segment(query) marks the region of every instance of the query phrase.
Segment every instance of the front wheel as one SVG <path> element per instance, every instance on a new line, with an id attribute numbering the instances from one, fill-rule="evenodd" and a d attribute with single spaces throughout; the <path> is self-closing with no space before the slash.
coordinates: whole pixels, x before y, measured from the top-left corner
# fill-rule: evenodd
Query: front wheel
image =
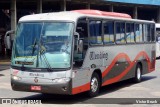
<path id="1" fill-rule="evenodd" d="M 94 97 L 94 96 L 98 95 L 100 87 L 100 79 L 97 73 L 94 73 L 91 78 L 90 85 L 90 89 L 89 93 L 88 93 L 90 97 Z"/>
<path id="2" fill-rule="evenodd" d="M 141 81 L 142 77 L 142 67 L 138 64 L 136 68 L 135 74 L 134 81 L 138 83 L 139 82 Z"/>

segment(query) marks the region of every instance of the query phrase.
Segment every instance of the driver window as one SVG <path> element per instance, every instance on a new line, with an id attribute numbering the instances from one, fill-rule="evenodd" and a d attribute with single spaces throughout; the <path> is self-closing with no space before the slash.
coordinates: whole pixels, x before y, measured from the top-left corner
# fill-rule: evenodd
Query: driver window
<path id="1" fill-rule="evenodd" d="M 70 36 L 71 23 L 55 22 L 53 23 L 45 23 L 43 29 L 42 37 L 41 41 L 42 39 L 42 44 L 45 48 L 46 52 L 50 52 L 63 53 L 61 52 L 65 53 L 70 54 L 71 50 L 71 36 Z"/>
<path id="2" fill-rule="evenodd" d="M 74 48 L 75 46 L 74 51 L 74 63 L 75 61 L 74 67 L 81 67 L 83 63 L 83 61 L 85 57 L 86 52 L 88 48 L 88 36 L 87 21 L 85 17 L 84 19 L 80 19 L 77 24 L 76 31 L 78 34 L 79 32 L 79 39 L 84 42 L 81 44 L 82 50 L 80 50 L 77 46 L 77 42 L 78 44 L 77 39 L 75 39 L 75 43 L 73 44 L 75 44 Z"/>

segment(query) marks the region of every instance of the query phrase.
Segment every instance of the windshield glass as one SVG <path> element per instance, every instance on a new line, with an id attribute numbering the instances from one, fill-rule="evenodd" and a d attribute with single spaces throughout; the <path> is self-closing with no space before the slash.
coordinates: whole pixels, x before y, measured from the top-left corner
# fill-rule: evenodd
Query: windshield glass
<path id="1" fill-rule="evenodd" d="M 39 22 L 35 23 L 21 23 L 19 24 L 17 29 L 16 36 L 14 43 L 13 49 L 12 60 L 12 65 L 15 66 L 22 66 L 22 65 L 26 67 L 46 68 L 69 68 L 70 66 L 71 52 L 73 28 L 73 23 L 61 22 Z"/>

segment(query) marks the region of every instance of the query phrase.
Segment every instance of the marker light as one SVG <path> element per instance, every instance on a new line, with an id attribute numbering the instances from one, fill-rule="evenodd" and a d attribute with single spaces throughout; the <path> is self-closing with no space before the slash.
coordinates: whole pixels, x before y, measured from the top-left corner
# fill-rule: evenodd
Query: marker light
<path id="1" fill-rule="evenodd" d="M 12 79 L 17 80 L 21 80 L 21 77 L 20 77 L 13 75 L 12 74 Z"/>
<path id="2" fill-rule="evenodd" d="M 53 79 L 52 81 L 55 83 L 65 83 L 70 81 L 70 78 L 60 78 L 58 79 Z"/>

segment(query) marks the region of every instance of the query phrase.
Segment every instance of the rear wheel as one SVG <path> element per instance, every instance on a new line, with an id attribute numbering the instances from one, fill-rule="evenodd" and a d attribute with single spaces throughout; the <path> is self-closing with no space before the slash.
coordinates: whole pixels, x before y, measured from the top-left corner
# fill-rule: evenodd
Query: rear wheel
<path id="1" fill-rule="evenodd" d="M 142 78 L 142 68 L 140 64 L 138 64 L 136 68 L 136 70 L 134 80 L 136 82 L 140 82 Z"/>
<path id="2" fill-rule="evenodd" d="M 90 97 L 94 97 L 94 96 L 98 95 L 100 87 L 100 79 L 97 73 L 94 73 L 91 78 L 90 83 L 90 89 L 89 93 L 88 93 Z"/>

